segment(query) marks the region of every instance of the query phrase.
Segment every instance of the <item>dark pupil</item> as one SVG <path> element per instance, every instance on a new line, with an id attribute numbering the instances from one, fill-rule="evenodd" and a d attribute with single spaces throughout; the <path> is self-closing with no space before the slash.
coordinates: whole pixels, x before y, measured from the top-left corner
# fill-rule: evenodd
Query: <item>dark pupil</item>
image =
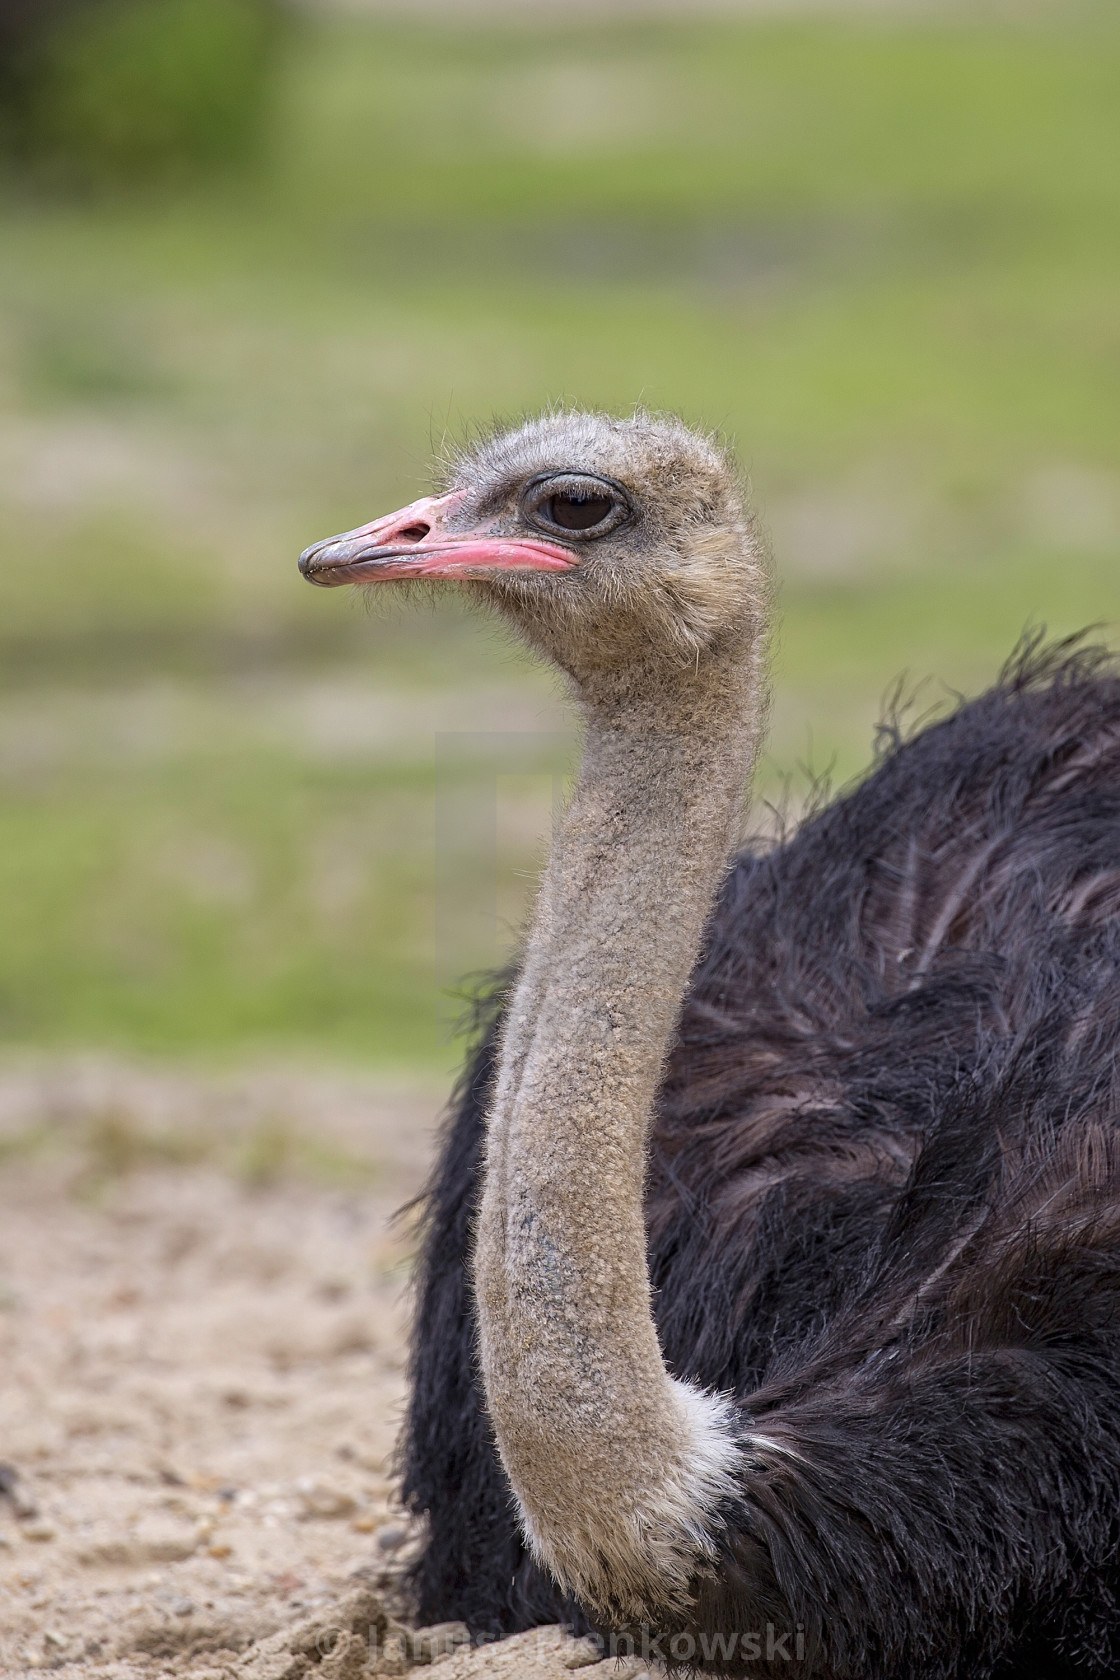
<path id="1" fill-rule="evenodd" d="M 547 507 L 552 524 L 570 530 L 587 530 L 600 523 L 609 513 L 612 505 L 610 499 L 605 497 L 594 497 L 584 498 L 573 495 L 553 495 Z"/>

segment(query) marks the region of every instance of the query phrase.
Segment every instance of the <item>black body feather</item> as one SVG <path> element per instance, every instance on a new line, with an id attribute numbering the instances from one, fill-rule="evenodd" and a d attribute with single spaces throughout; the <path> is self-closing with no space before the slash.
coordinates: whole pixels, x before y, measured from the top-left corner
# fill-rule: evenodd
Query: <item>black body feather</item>
<path id="1" fill-rule="evenodd" d="M 739 1399 L 747 1425 L 780 1446 L 725 1514 L 723 1556 L 686 1622 L 666 1620 L 654 1653 L 717 1672 L 881 1680 L 1057 1680 L 1120 1675 L 1120 672 L 1104 653 L 1034 644 L 1019 653 L 992 691 L 911 739 L 889 738 L 874 773 L 772 852 L 740 856 L 724 887 L 683 1010 L 651 1137 L 646 1217 L 657 1323 L 669 1369 Z M 403 1463 L 405 1501 L 429 1526 L 412 1582 L 421 1620 L 463 1619 L 486 1638 L 556 1619 L 588 1625 L 526 1555 L 487 1420 L 476 1364 L 469 1253 L 498 1023 L 493 1019 L 456 1098 L 426 1202 Z M 726 1647 L 725 1635 L 762 1629 L 761 1650 Z"/>

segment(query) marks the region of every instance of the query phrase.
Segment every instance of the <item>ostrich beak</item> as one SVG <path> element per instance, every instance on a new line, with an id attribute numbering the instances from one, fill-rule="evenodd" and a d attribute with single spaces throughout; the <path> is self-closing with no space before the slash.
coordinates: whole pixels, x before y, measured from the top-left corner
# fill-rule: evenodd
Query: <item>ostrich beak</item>
<path id="1" fill-rule="evenodd" d="M 449 531 L 444 522 L 463 501 L 463 491 L 439 497 L 427 497 L 372 523 L 311 545 L 300 557 L 299 570 L 311 582 L 322 587 L 423 577 L 451 579 L 496 571 L 562 571 L 574 568 L 578 561 L 571 550 L 538 538 L 497 535 L 480 526 L 466 531 Z"/>

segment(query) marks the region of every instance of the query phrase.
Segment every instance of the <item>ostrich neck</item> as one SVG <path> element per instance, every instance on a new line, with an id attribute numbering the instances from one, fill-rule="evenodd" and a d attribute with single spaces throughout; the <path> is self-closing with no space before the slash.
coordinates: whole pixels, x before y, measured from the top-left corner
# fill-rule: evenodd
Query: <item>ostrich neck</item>
<path id="1" fill-rule="evenodd" d="M 707 1546 L 715 1507 L 728 1492 L 737 1452 L 724 1404 L 669 1377 L 652 1320 L 643 1207 L 647 1134 L 663 1065 L 712 901 L 738 834 L 744 789 L 754 756 L 760 699 L 757 654 L 749 643 L 669 683 L 661 672 L 654 693 L 583 694 L 588 730 L 580 775 L 547 868 L 520 982 L 511 1004 L 492 1111 L 476 1259 L 483 1376 L 496 1437 L 532 1545 L 557 1577 L 591 1604 L 625 1615 L 682 1591 Z"/>

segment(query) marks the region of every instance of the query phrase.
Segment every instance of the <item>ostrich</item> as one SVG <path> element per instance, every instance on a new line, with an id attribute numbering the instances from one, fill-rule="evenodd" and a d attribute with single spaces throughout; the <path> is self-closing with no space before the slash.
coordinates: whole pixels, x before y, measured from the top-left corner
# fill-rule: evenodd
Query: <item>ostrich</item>
<path id="1" fill-rule="evenodd" d="M 463 1619 L 480 1638 L 556 1621 L 691 1671 L 862 1680 L 1116 1676 L 1120 1666 L 1120 674 L 1104 652 L 1028 643 L 988 694 L 908 740 L 887 729 L 873 773 L 775 848 L 735 852 L 744 796 L 765 721 L 768 582 L 762 546 L 724 451 L 674 420 L 561 411 L 484 440 L 454 461 L 444 493 L 305 551 L 300 568 L 315 583 L 454 580 L 564 673 L 583 718 L 583 763 L 542 881 L 517 974 L 500 988 L 451 1113 L 425 1200 L 402 1493 L 427 1530 L 411 1581 L 422 1620 Z"/>

